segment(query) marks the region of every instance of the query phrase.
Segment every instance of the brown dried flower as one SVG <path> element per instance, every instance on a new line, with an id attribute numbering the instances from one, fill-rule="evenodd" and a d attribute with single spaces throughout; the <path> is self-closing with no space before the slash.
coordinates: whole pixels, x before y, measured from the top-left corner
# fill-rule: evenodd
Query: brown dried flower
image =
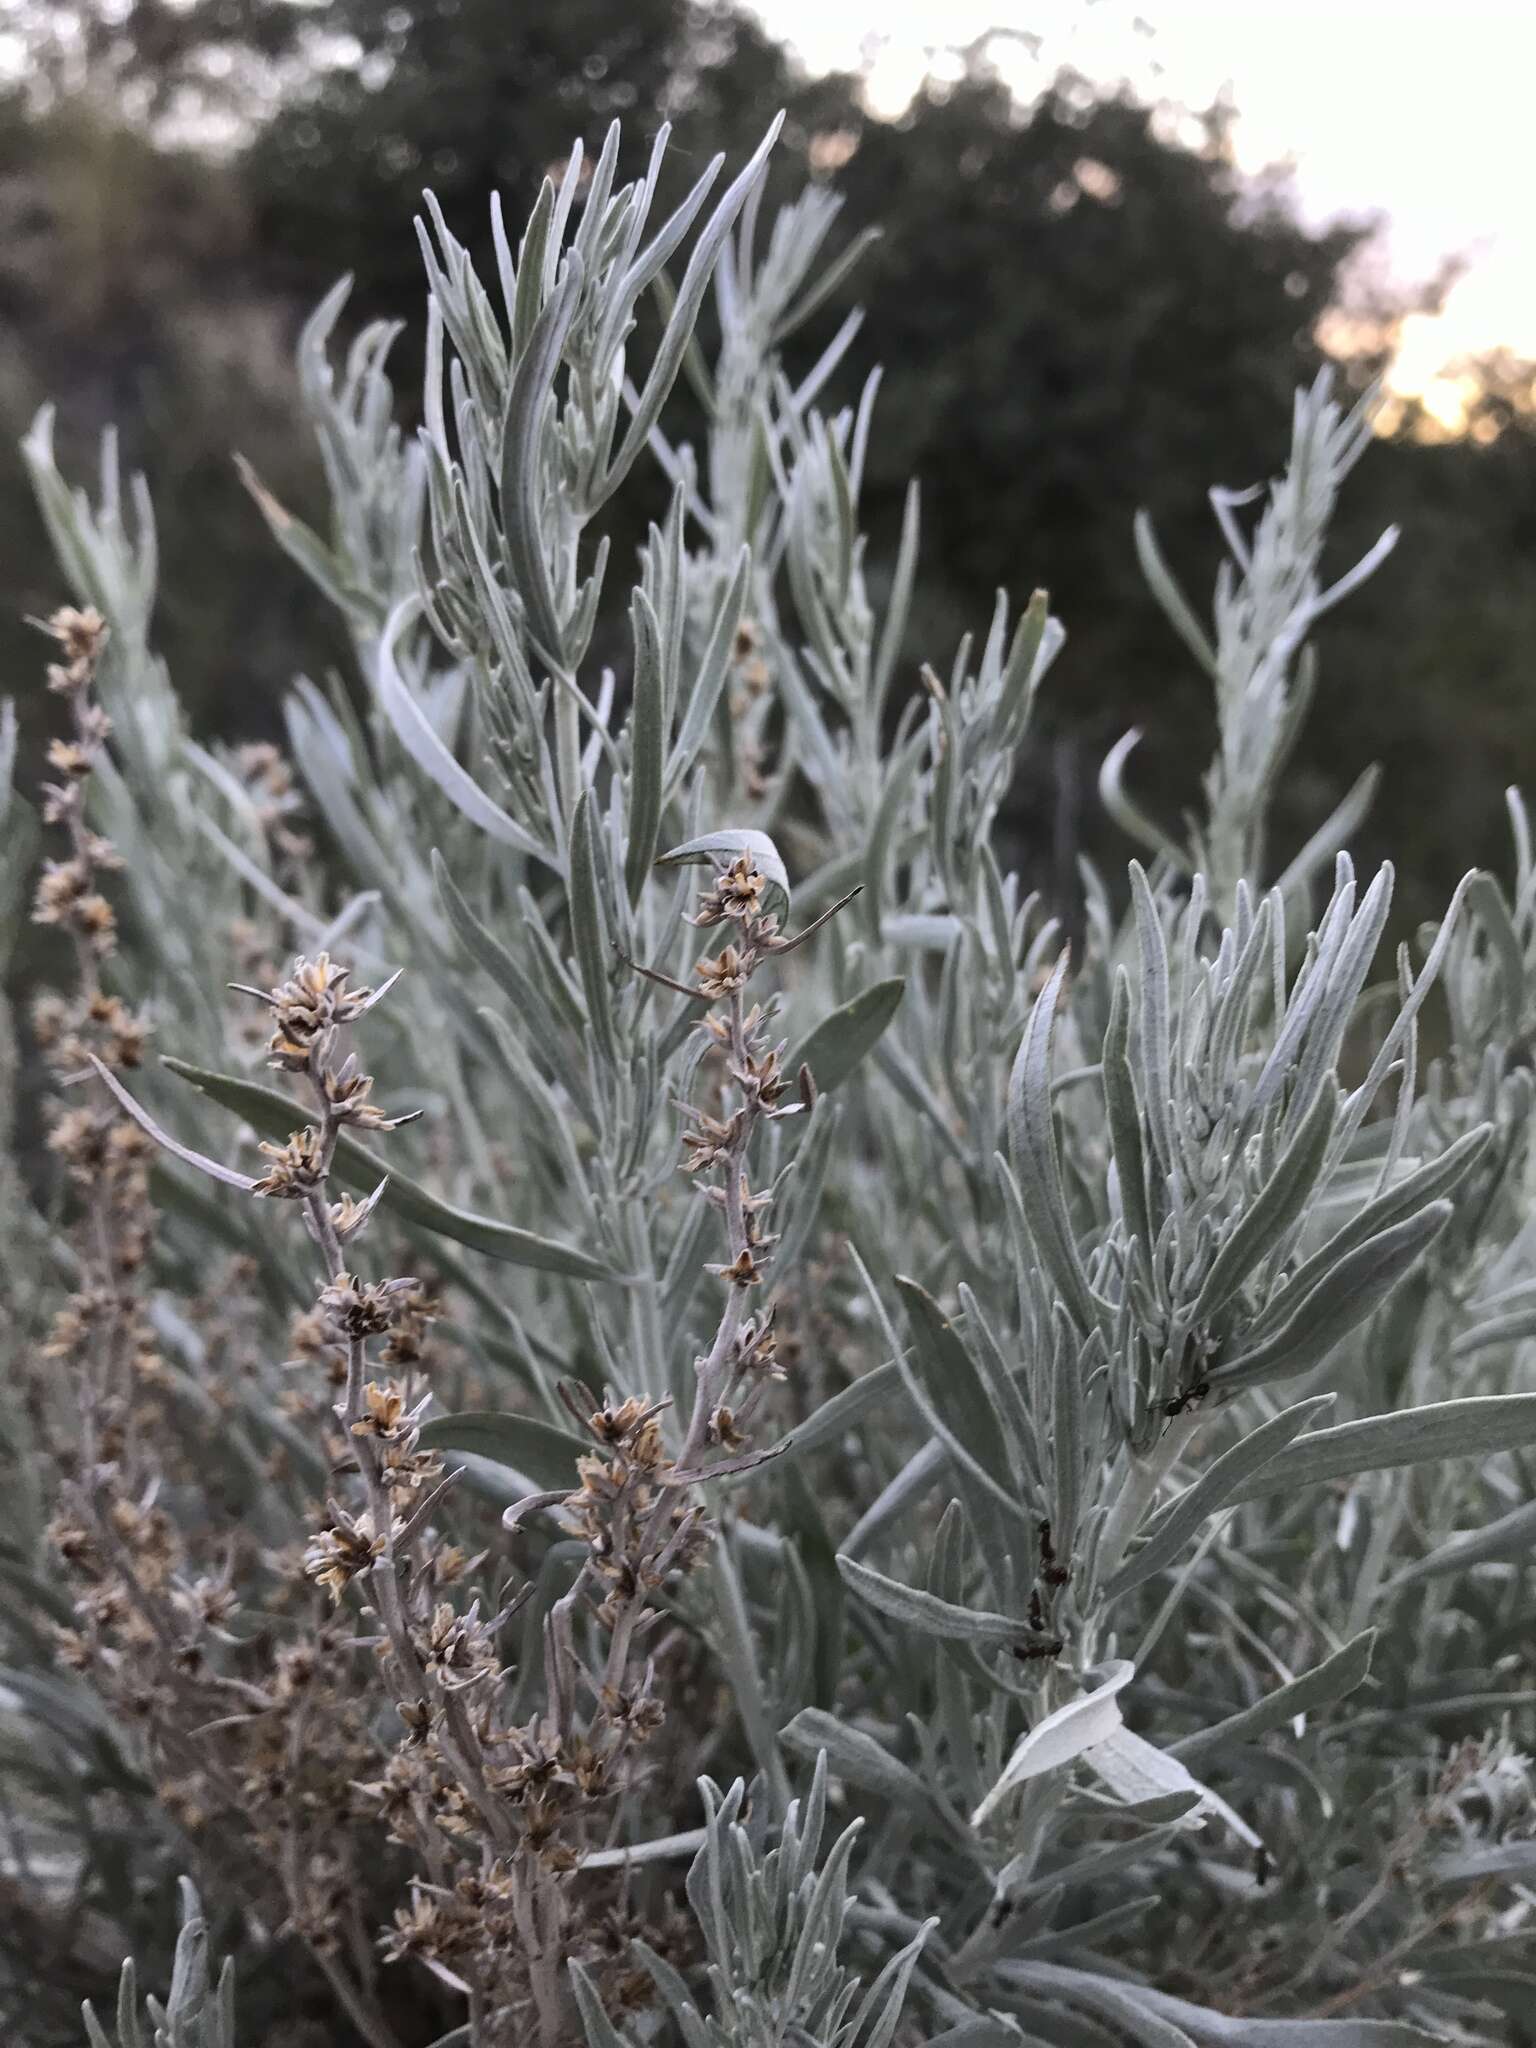
<path id="1" fill-rule="evenodd" d="M 321 1139 L 313 1127 L 293 1133 L 282 1146 L 265 1140 L 258 1149 L 272 1162 L 263 1176 L 256 1181 L 251 1191 L 254 1195 L 279 1199 L 300 1199 L 321 1186 L 325 1179 Z"/>
<path id="2" fill-rule="evenodd" d="M 328 1588 L 336 1601 L 352 1579 L 370 1569 L 386 1548 L 385 1535 L 376 1529 L 371 1511 L 365 1509 L 354 1518 L 332 1501 L 330 1524 L 315 1533 L 304 1551 L 303 1568 L 307 1577 Z"/>

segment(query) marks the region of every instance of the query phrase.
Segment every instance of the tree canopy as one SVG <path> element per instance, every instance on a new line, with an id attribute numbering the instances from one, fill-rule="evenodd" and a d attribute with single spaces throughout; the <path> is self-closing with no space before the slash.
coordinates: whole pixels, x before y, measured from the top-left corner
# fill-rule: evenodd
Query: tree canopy
<path id="1" fill-rule="evenodd" d="M 561 7 L 508 9 L 497 0 L 335 0 L 320 14 L 287 0 L 142 1 L 109 13 L 80 0 L 29 13 L 37 59 L 29 85 L 0 108 L 0 196 L 13 226 L 0 276 L 11 329 L 0 385 L 8 446 L 45 396 L 60 400 L 65 445 L 79 456 L 109 417 L 149 471 L 166 531 L 162 641 L 190 696 L 224 729 L 265 730 L 293 670 L 339 654 L 295 578 L 249 566 L 262 537 L 228 462 L 245 445 L 287 497 L 314 508 L 315 464 L 294 416 L 286 352 L 303 316 L 342 271 L 355 279 L 348 317 L 398 316 L 401 407 L 413 413 L 423 287 L 405 227 L 429 185 L 457 233 L 483 252 L 493 190 L 516 212 L 577 135 L 593 146 L 616 114 L 637 156 L 662 117 L 677 124 L 676 176 L 756 140 L 775 108 L 788 109 L 775 189 L 820 177 L 844 198 L 840 235 L 878 225 L 882 237 L 822 315 L 821 341 L 852 304 L 865 304 L 884 359 L 882 414 L 866 498 L 877 539 L 893 540 L 908 471 L 922 479 L 929 611 L 915 622 L 912 657 L 947 658 L 960 631 L 985 623 L 995 589 L 1046 586 L 1071 635 L 1044 709 L 1051 736 L 1016 804 L 1018 829 L 1054 844 L 1064 892 L 1078 851 L 1113 844 L 1086 791 L 1105 747 L 1132 723 L 1180 734 L 1201 714 L 1202 689 L 1143 589 L 1130 534 L 1136 508 L 1152 510 L 1167 555 L 1199 599 L 1215 556 L 1206 485 L 1258 481 L 1284 440 L 1291 390 L 1323 360 L 1317 333 L 1364 227 L 1307 230 L 1275 187 L 1255 191 L 1233 171 L 1224 121 L 1211 115 L 1193 148 L 1148 108 L 1065 76 L 1035 105 L 1021 109 L 978 57 L 959 84 L 929 86 L 898 122 L 872 118 L 852 78 L 805 79 L 750 17 L 681 0 L 565 0 Z M 1519 365 L 1488 386 L 1498 438 L 1426 448 L 1404 432 L 1361 469 L 1344 506 L 1349 540 L 1398 518 L 1406 530 L 1398 553 L 1323 643 L 1323 674 L 1304 773 L 1293 779 L 1297 832 L 1372 759 L 1390 756 L 1388 836 L 1425 845 L 1415 864 L 1432 892 L 1498 828 L 1472 793 L 1533 730 L 1524 673 L 1536 467 Z M 0 458 L 0 513 L 16 611 L 46 609 L 45 566 L 14 456 Z M 1139 763 L 1153 805 L 1187 801 L 1205 733 Z M 873 362 L 859 338 L 831 395 L 844 403 Z"/>

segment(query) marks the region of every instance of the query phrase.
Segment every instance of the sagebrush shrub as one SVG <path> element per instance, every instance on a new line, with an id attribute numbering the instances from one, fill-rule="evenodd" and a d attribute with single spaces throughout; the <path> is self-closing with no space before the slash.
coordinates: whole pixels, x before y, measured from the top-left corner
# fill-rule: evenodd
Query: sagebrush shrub
<path id="1" fill-rule="evenodd" d="M 1358 880 L 1345 848 L 1371 797 L 1367 775 L 1299 851 L 1269 847 L 1265 812 L 1318 679 L 1308 634 L 1392 544 L 1328 581 L 1327 520 L 1371 427 L 1322 382 L 1297 399 L 1286 471 L 1266 492 L 1212 494 L 1226 550 L 1209 627 L 1174 584 L 1144 519 L 1135 536 L 1153 591 L 1212 686 L 1219 739 L 1200 815 L 1175 825 L 1127 785 L 1131 735 L 1104 762 L 1103 800 L 1143 851 L 1124 891 L 1084 871 L 1081 944 L 995 850 L 1000 814 L 1062 631 L 1039 591 L 933 669 L 908 651 L 921 528 L 915 486 L 895 561 L 868 564 L 857 510 L 878 391 L 824 414 L 855 321 L 793 383 L 780 356 L 859 254 L 824 257 L 837 206 L 823 189 L 761 218 L 767 143 L 711 207 L 717 163 L 669 219 L 652 219 L 664 132 L 639 183 L 617 184 L 618 130 L 592 163 L 576 150 L 485 281 L 429 199 L 425 428 L 400 433 L 378 326 L 333 360 L 341 287 L 304 333 L 299 367 L 332 498 L 321 535 L 244 476 L 275 540 L 344 615 L 358 675 L 293 685 L 286 749 L 200 745 L 153 650 L 154 520 L 107 445 L 96 497 L 60 478 L 43 416 L 26 452 L 69 602 L 48 621 L 59 719 L 39 808 L 5 776 L 7 898 L 68 938 L 27 1044 L 52 1079 L 45 1162 L 8 1163 L 3 1928 L 11 2036 L 67 2042 L 130 1948 L 159 1973 L 169 1874 L 192 1873 L 168 1998 L 143 2007 L 128 1969 L 114 2022 L 121 2048 L 229 2048 L 241 2041 L 693 2048 L 1337 2047 L 1522 2038 L 1536 2010 L 1536 1803 L 1528 1759 L 1536 1246 L 1528 1140 L 1536 1002 L 1536 856 L 1515 795 L 1512 876 L 1468 875 L 1440 922 L 1381 967 L 1393 875 Z M 629 595 L 622 675 L 592 658 L 617 582 L 603 511 L 642 461 L 671 485 Z M 662 424 L 684 375 L 707 425 L 696 449 Z M 199 1893 L 233 1966 L 215 1990 Z"/>

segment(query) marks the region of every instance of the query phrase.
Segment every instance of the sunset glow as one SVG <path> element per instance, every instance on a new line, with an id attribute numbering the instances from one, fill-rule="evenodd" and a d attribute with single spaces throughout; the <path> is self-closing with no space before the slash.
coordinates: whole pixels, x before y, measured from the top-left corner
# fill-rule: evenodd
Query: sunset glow
<path id="1" fill-rule="evenodd" d="M 1106 86 L 1125 81 L 1143 98 L 1198 110 L 1225 96 L 1238 110 L 1233 140 L 1244 170 L 1289 166 L 1300 212 L 1315 225 L 1344 215 L 1381 221 L 1373 259 L 1397 284 L 1428 284 L 1452 261 L 1461 267 L 1440 314 L 1407 320 L 1390 381 L 1400 398 L 1416 398 L 1446 431 L 1457 431 L 1474 387 L 1465 359 L 1499 349 L 1536 360 L 1536 220 L 1530 202 L 1529 81 L 1536 66 L 1536 9 L 1515 0 L 1462 0 L 1449 38 L 1444 8 L 1382 0 L 1292 0 L 1284 7 L 1260 0 L 1242 8 L 1187 0 L 881 0 L 757 0 L 765 24 L 791 42 L 811 69 L 866 67 L 870 100 L 880 111 L 898 112 L 928 71 L 957 73 L 965 45 L 997 28 L 988 53 L 1021 98 L 1031 98 L 1065 65 Z"/>

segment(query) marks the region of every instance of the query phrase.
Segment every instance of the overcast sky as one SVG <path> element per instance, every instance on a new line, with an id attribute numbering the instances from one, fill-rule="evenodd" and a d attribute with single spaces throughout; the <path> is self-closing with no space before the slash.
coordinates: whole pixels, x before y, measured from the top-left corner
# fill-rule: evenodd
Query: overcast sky
<path id="1" fill-rule="evenodd" d="M 1235 144 L 1245 168 L 1292 161 L 1303 213 L 1318 222 L 1338 213 L 1383 213 L 1389 270 L 1408 282 L 1430 277 L 1445 257 L 1462 254 L 1469 265 L 1440 318 L 1411 320 L 1393 381 L 1451 418 L 1456 392 L 1442 371 L 1458 355 L 1504 345 L 1536 359 L 1536 0 L 1174 0 L 767 0 L 756 0 L 757 12 L 816 69 L 871 64 L 870 92 L 882 108 L 902 105 L 930 63 L 996 24 L 1039 38 L 1038 56 L 1018 41 L 994 44 L 997 60 L 1020 91 L 1030 96 L 1064 63 L 1104 83 L 1125 79 L 1143 95 L 1202 108 L 1225 91 L 1238 109 Z"/>

